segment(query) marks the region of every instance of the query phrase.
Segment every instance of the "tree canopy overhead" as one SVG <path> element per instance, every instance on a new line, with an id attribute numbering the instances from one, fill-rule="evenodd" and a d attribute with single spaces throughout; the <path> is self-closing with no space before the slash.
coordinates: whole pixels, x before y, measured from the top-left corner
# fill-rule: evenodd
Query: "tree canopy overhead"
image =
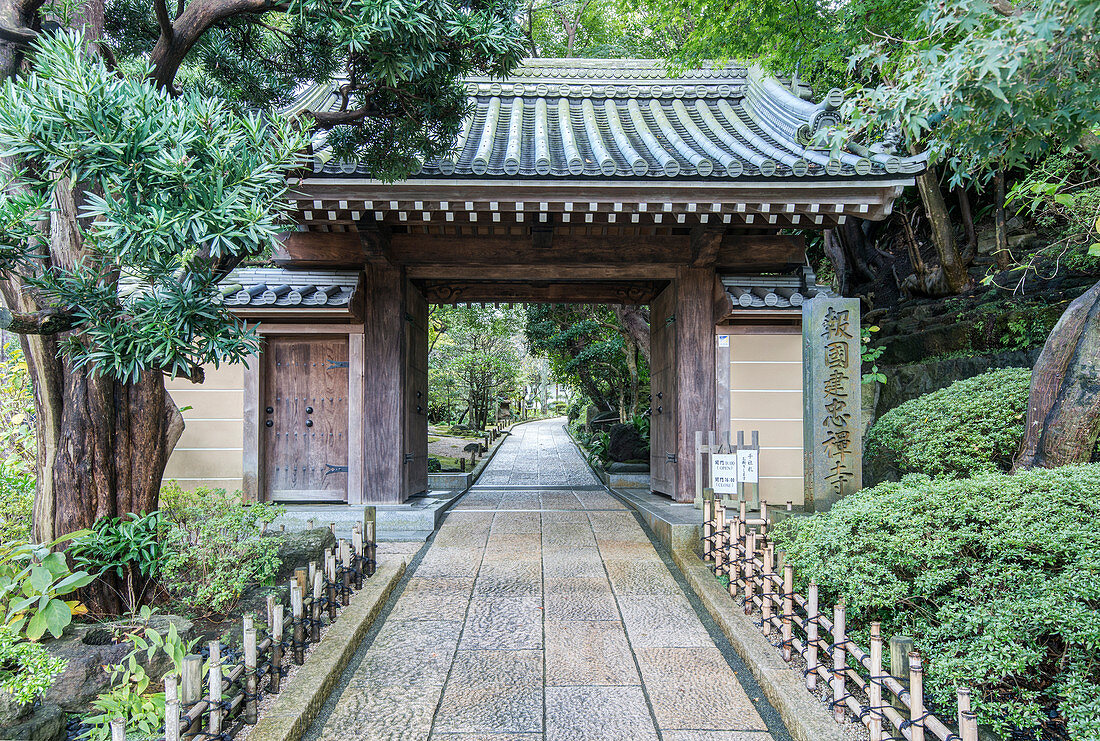
<path id="1" fill-rule="evenodd" d="M 337 3 L 324 0 L 117 0 L 46 3 L 41 0 L 0 0 L 0 137 L 3 141 L 0 198 L 0 326 L 20 334 L 35 388 L 39 470 L 35 534 L 43 539 L 91 525 L 96 519 L 155 508 L 164 467 L 183 426 L 179 413 L 165 392 L 162 373 L 183 374 L 200 381 L 202 364 L 237 361 L 257 350 L 256 340 L 216 302 L 216 282 L 243 260 L 262 258 L 281 229 L 285 188 L 302 155 L 323 144 L 337 157 L 357 159 L 382 180 L 406 176 L 418 160 L 449 151 L 467 108 L 463 77 L 473 73 L 505 75 L 523 56 L 523 38 L 511 0 L 353 0 Z M 309 111 L 288 122 L 279 108 L 309 86 L 320 84 L 337 89 L 337 109 Z"/>

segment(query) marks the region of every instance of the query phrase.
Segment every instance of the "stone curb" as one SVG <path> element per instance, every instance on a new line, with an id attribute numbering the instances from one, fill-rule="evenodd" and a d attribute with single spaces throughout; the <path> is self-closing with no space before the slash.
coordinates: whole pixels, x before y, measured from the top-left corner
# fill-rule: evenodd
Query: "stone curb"
<path id="1" fill-rule="evenodd" d="M 800 678 L 786 663 L 753 622 L 737 608 L 725 590 L 696 554 L 684 549 L 671 550 L 672 559 L 707 610 L 745 663 L 749 667 L 768 700 L 778 713 L 795 741 L 845 741 L 845 735 L 820 702 L 807 691 Z"/>
<path id="2" fill-rule="evenodd" d="M 339 613 L 337 621 L 329 627 L 321 641 L 294 677 L 281 691 L 276 702 L 260 719 L 249 735 L 249 741 L 299 741 L 317 714 L 354 654 L 360 642 L 405 571 L 406 563 L 403 559 L 381 562 L 375 575 L 364 582 L 364 586 Z"/>

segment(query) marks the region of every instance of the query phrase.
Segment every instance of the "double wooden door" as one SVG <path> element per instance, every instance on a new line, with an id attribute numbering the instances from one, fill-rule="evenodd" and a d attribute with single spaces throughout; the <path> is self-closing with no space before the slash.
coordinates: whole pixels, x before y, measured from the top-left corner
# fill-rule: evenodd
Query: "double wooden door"
<path id="1" fill-rule="evenodd" d="M 299 336 L 268 336 L 262 357 L 264 364 L 260 430 L 266 498 L 271 501 L 347 502 L 348 498 L 349 345 L 347 336 Z"/>

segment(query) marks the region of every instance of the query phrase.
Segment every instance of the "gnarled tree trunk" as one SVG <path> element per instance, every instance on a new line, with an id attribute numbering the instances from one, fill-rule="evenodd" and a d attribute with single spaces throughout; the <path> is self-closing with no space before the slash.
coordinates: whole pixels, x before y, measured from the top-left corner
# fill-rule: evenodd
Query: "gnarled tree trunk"
<path id="1" fill-rule="evenodd" d="M 1024 438 L 1014 464 L 1014 470 L 1033 467 L 1053 467 L 1090 460 L 1100 430 L 1100 282 L 1070 304 L 1050 334 L 1034 367 L 1030 389 Z"/>

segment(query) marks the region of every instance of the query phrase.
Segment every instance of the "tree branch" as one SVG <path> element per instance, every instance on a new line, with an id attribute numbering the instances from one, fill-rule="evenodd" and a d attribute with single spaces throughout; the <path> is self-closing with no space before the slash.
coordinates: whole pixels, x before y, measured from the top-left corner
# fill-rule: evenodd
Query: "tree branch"
<path id="1" fill-rule="evenodd" d="M 312 117 L 317 128 L 323 129 L 341 125 L 351 124 L 369 117 L 380 115 L 376 108 L 365 106 L 353 110 L 329 112 L 321 111 L 313 111 L 303 114 Z"/>
<path id="2" fill-rule="evenodd" d="M 165 0 L 154 0 L 154 6 L 156 18 L 161 32 L 162 37 L 172 38 L 174 34 L 174 30 L 172 25 L 172 21 L 169 15 Z"/>
<path id="3" fill-rule="evenodd" d="M 0 328 L 17 334 L 51 335 L 71 329 L 76 323 L 75 317 L 61 309 L 53 308 L 46 309 L 35 312 L 13 312 L 6 308 L 0 306 Z"/>

